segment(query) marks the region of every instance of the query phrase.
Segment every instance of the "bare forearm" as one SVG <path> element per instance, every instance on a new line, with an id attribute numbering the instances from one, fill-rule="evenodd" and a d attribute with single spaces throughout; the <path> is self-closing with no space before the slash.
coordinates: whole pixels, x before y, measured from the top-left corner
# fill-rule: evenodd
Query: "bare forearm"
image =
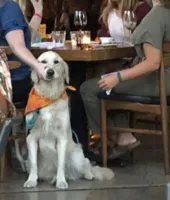
<path id="1" fill-rule="evenodd" d="M 144 61 L 133 67 L 125 70 L 121 71 L 121 74 L 122 80 L 127 80 L 136 78 L 147 74 L 157 70 L 159 68 L 159 64 L 155 63 L 156 64 L 152 63 L 151 63 L 146 60 L 144 60 Z"/>
<path id="2" fill-rule="evenodd" d="M 42 18 L 38 17 L 40 16 L 33 15 L 33 16 L 29 24 L 31 28 L 31 38 L 33 43 L 37 35 L 37 32 L 39 28 L 39 26 L 41 22 Z"/>

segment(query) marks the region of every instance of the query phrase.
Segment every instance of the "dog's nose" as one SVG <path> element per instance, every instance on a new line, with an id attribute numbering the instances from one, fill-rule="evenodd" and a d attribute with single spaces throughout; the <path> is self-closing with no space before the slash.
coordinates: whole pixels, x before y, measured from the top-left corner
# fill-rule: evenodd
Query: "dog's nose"
<path id="1" fill-rule="evenodd" d="M 54 75 L 54 70 L 52 69 L 48 69 L 47 71 L 47 75 L 51 77 Z"/>

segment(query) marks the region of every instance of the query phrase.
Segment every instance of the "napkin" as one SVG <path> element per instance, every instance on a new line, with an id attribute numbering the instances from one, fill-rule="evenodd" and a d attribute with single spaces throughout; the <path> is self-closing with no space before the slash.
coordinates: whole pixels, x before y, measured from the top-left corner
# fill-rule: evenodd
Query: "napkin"
<path id="1" fill-rule="evenodd" d="M 106 94 L 109 95 L 110 95 L 110 94 L 112 90 L 113 89 L 108 89 L 110 90 L 106 90 Z M 102 79 L 107 76 L 113 73 L 108 73 L 101 76 Z"/>
<path id="2" fill-rule="evenodd" d="M 59 43 L 47 42 L 41 42 L 39 43 L 35 43 L 31 45 L 32 47 L 43 48 L 49 49 L 58 48 L 64 47 L 64 44 L 63 43 Z"/>

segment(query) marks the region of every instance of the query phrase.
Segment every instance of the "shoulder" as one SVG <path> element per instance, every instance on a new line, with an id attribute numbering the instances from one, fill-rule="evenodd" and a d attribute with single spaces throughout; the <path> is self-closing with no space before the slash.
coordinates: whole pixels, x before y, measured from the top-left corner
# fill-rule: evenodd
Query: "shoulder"
<path id="1" fill-rule="evenodd" d="M 108 19 L 113 18 L 116 16 L 115 13 L 116 15 L 115 10 L 113 10 L 111 11 L 110 12 L 108 16 Z"/>
<path id="2" fill-rule="evenodd" d="M 170 11 L 168 9 L 164 8 L 161 6 L 157 6 L 151 9 L 151 10 L 146 16 L 142 22 L 142 23 L 146 23 L 148 20 L 148 22 L 153 21 L 151 22 L 158 21 L 163 21 L 165 18 L 166 13 L 168 12 L 170 15 Z"/>
<path id="3" fill-rule="evenodd" d="M 3 6 L 1 8 L 1 20 L 5 20 L 3 18 L 7 19 L 8 21 L 8 18 L 12 18 L 9 16 L 14 16 L 15 19 L 15 16 L 19 16 L 20 18 L 22 16 L 22 12 L 20 7 L 19 4 L 13 1 L 9 0 L 8 0 L 6 1 L 5 1 Z"/>
<path id="4" fill-rule="evenodd" d="M 1 12 L 0 10 L 1 14 L 9 15 L 7 14 L 11 13 L 15 13 L 22 12 L 18 3 L 15 2 L 10 0 L 6 0 L 8 1 L 5 1 L 1 7 Z"/>
<path id="5" fill-rule="evenodd" d="M 4 9 L 13 8 L 19 8 L 19 7 L 18 3 L 15 2 L 11 0 L 8 0 L 3 3 L 3 7 Z"/>

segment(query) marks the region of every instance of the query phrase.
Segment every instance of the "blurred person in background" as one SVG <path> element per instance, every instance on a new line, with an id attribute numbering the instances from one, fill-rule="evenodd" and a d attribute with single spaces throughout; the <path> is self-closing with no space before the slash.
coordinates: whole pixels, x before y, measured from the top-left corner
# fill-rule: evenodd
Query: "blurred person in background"
<path id="1" fill-rule="evenodd" d="M 70 31 L 77 30 L 76 26 L 74 24 L 74 15 L 75 11 L 85 11 L 87 15 L 87 26 L 83 28 L 85 29 L 83 30 L 90 30 L 92 39 L 94 39 L 95 38 L 97 34 L 97 30 L 98 30 L 100 26 L 98 22 L 101 0 L 86 0 L 82 1 L 78 0 L 63 0 L 62 7 L 62 14 L 60 20 L 60 25 L 65 27 L 66 30 Z M 69 35 L 68 36 L 69 38 Z"/>
<path id="2" fill-rule="evenodd" d="M 57 0 L 43 0 L 43 8 L 42 19 L 41 23 L 44 24 L 46 24 L 46 32 L 47 34 L 51 34 L 51 33 L 55 28 L 57 26 L 58 20 L 57 15 L 58 17 L 58 7 Z M 32 3 L 31 0 L 26 0 L 25 10 L 25 14 L 28 19 L 29 21 L 33 15 L 34 11 L 34 8 Z"/>
<path id="3" fill-rule="evenodd" d="M 152 5 L 152 2 L 149 0 L 141 0 L 141 1 L 139 0 L 138 4 L 135 10 L 134 11 L 136 15 L 137 19 L 137 25 L 139 25 L 142 20 L 147 14 L 151 9 Z M 98 32 L 98 36 L 101 37 L 110 36 L 110 34 L 108 28 L 105 23 L 104 24 L 101 18 L 100 20 L 101 26 Z M 101 6 L 100 10 L 101 14 L 105 8 L 106 8 L 108 4 L 108 0 L 104 0 Z"/>

